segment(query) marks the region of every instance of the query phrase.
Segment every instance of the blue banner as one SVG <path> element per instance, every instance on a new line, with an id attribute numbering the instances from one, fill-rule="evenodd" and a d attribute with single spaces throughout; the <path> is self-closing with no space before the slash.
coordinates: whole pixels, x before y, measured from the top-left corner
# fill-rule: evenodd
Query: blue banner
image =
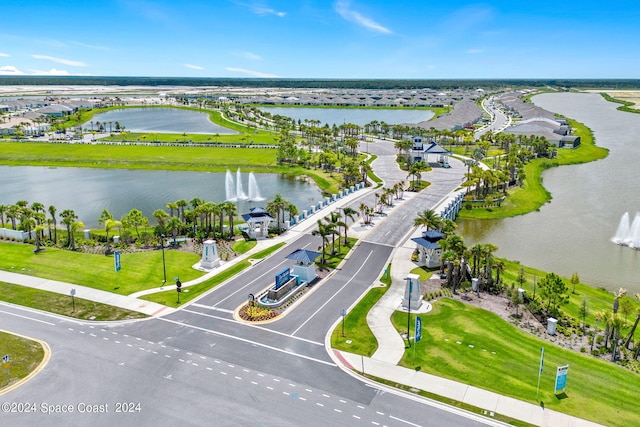
<path id="1" fill-rule="evenodd" d="M 115 270 L 116 272 L 121 270 L 120 252 L 116 251 L 114 253 L 114 258 Z"/>
<path id="2" fill-rule="evenodd" d="M 422 327 L 421 326 L 421 318 L 418 316 L 416 316 L 415 321 L 415 341 L 416 343 L 420 341 L 422 332 L 421 331 Z"/>
<path id="3" fill-rule="evenodd" d="M 290 268 L 288 267 L 276 274 L 275 279 L 275 290 L 279 289 L 282 285 L 286 284 L 290 279 Z"/>
<path id="4" fill-rule="evenodd" d="M 564 391 L 566 387 L 569 365 L 564 365 L 566 366 L 561 366 L 557 367 L 557 371 L 556 375 L 555 386 L 554 394 L 558 394 L 560 391 Z"/>

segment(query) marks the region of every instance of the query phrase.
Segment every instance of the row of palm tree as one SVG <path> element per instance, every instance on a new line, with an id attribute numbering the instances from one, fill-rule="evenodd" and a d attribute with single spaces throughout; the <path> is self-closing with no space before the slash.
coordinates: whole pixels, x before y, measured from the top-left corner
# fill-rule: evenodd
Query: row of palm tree
<path id="1" fill-rule="evenodd" d="M 342 210 L 342 215 L 338 212 L 332 212 L 326 217 L 317 221 L 317 227 L 312 233 L 312 235 L 316 235 L 321 237 L 322 241 L 321 249 L 322 253 L 321 263 L 324 264 L 326 256 L 326 249 L 329 243 L 329 238 L 331 238 L 331 255 L 336 253 L 335 244 L 337 235 L 338 248 L 338 252 L 340 251 L 341 243 L 340 239 L 341 233 L 340 229 L 342 228 L 344 232 L 344 237 L 343 244 L 348 245 L 348 234 L 347 236 L 348 224 L 347 219 L 354 220 L 355 216 L 357 216 L 357 211 L 349 207 L 344 207 Z"/>

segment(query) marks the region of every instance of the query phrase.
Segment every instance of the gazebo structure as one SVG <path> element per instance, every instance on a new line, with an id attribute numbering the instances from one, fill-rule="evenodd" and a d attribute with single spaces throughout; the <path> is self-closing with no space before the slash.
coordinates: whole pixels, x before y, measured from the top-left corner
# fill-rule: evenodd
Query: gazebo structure
<path id="1" fill-rule="evenodd" d="M 298 249 L 284 258 L 296 261 L 296 263 L 293 267 L 293 274 L 299 276 L 301 281 L 309 283 L 316 279 L 317 277 L 314 261 L 321 255 L 321 253 L 302 249 Z"/>
<path id="2" fill-rule="evenodd" d="M 448 159 L 451 152 L 442 147 L 435 142 L 423 143 L 421 136 L 413 136 L 413 144 L 412 155 L 415 160 L 421 160 L 428 164 L 437 163 L 444 167 L 449 167 Z M 435 156 L 435 161 L 429 162 L 430 156 L 431 155 Z"/>
<path id="3" fill-rule="evenodd" d="M 416 249 L 418 250 L 418 265 L 427 267 L 428 268 L 435 268 L 441 266 L 441 256 L 442 250 L 438 242 L 440 240 L 444 238 L 444 234 L 436 230 L 428 230 L 423 232 L 421 237 L 412 238 L 411 240 L 417 243 Z"/>
<path id="4" fill-rule="evenodd" d="M 246 214 L 242 214 L 242 218 L 246 221 L 246 226 L 245 230 L 251 239 L 264 239 L 268 237 L 269 229 L 270 224 L 276 220 L 261 207 L 250 208 L 250 212 Z"/>

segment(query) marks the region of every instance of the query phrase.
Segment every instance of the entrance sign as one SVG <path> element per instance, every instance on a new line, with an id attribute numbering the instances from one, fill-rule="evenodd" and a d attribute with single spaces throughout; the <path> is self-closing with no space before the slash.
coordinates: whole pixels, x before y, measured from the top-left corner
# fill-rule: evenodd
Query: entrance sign
<path id="1" fill-rule="evenodd" d="M 566 387 L 569 365 L 564 365 L 566 366 L 561 366 L 557 367 L 557 370 L 555 382 L 554 395 L 564 391 Z"/>
<path id="2" fill-rule="evenodd" d="M 290 279 L 290 268 L 288 267 L 276 274 L 275 279 L 275 290 L 279 289 L 282 285 L 286 284 Z"/>

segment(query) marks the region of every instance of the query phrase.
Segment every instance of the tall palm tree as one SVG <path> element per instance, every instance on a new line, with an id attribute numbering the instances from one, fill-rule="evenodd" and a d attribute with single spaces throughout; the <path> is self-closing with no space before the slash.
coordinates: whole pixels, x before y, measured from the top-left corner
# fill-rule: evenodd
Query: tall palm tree
<path id="1" fill-rule="evenodd" d="M 176 240 L 179 229 L 182 224 L 178 217 L 173 216 L 175 217 L 170 217 L 168 221 L 167 222 L 167 228 L 170 230 L 173 241 L 174 246 L 176 241 Z"/>
<path id="2" fill-rule="evenodd" d="M 156 209 L 152 214 L 152 215 L 156 220 L 161 231 L 160 235 L 164 233 L 165 224 L 166 220 L 169 216 L 163 209 Z"/>
<path id="3" fill-rule="evenodd" d="M 57 225 L 56 214 L 57 208 L 53 205 L 48 206 L 48 211 L 51 217 L 53 224 L 53 231 L 54 235 L 53 239 L 54 245 L 57 244 Z M 51 233 L 50 236 L 51 238 Z"/>
<path id="4" fill-rule="evenodd" d="M 442 223 L 442 219 L 434 210 L 430 209 L 419 213 L 417 217 L 414 220 L 414 226 L 419 227 L 424 226 L 428 232 L 431 229 L 439 229 Z"/>
<path id="5" fill-rule="evenodd" d="M 8 206 L 3 204 L 0 204 L 0 220 L 2 228 L 5 228 L 5 213 L 7 212 Z"/>
<path id="6" fill-rule="evenodd" d="M 224 208 L 226 212 L 228 217 L 229 227 L 229 239 L 233 239 L 235 234 L 234 231 L 234 219 L 238 212 L 237 207 L 233 202 L 228 202 L 224 203 Z"/>
<path id="7" fill-rule="evenodd" d="M 636 318 L 634 323 L 624 342 L 625 348 L 628 349 L 630 344 L 633 340 L 635 332 L 637 326 L 640 321 L 640 307 L 637 307 L 636 312 Z M 637 293 L 634 295 L 637 300 L 640 301 L 640 293 Z"/>
<path id="8" fill-rule="evenodd" d="M 19 217 L 20 216 L 21 208 L 17 205 L 9 205 L 7 209 L 6 215 L 7 219 L 9 219 L 12 225 L 12 229 L 16 231 L 16 221 Z"/>
<path id="9" fill-rule="evenodd" d="M 354 221 L 354 217 L 357 215 L 357 211 L 354 209 L 349 207 L 345 207 L 342 209 L 343 217 L 343 223 L 345 224 L 344 229 L 344 244 L 347 245 L 348 241 L 347 231 L 348 229 L 347 222 L 347 218 L 349 218 L 352 222 Z"/>
<path id="10" fill-rule="evenodd" d="M 182 222 L 185 222 L 184 213 L 184 209 L 188 204 L 187 200 L 182 199 L 175 201 L 175 204 L 178 210 L 178 215 Z"/>
<path id="11" fill-rule="evenodd" d="M 178 207 L 176 203 L 172 202 L 170 202 L 166 204 L 166 208 L 170 210 L 170 217 L 173 217 L 174 215 L 174 210 L 176 210 L 177 212 Z"/>
<path id="12" fill-rule="evenodd" d="M 324 223 L 322 220 L 318 220 L 316 229 L 312 231 L 312 235 L 317 235 L 321 237 L 322 241 L 322 254 L 321 263 L 324 264 L 325 260 L 326 247 L 328 243 L 328 236 L 332 235 L 335 230 L 330 226 L 332 225 L 328 223 Z"/>
<path id="13" fill-rule="evenodd" d="M 62 219 L 62 223 L 66 226 L 67 230 L 67 245 L 71 251 L 75 249 L 74 229 L 77 229 L 77 220 L 78 218 L 74 211 L 70 209 L 62 211 L 61 215 Z"/>
<path id="14" fill-rule="evenodd" d="M 606 312 L 604 311 L 598 311 L 594 313 L 594 315 L 596 322 L 594 333 L 592 338 L 591 351 L 593 351 L 594 346 L 598 332 L 598 329 L 599 323 L 606 319 Z"/>
<path id="15" fill-rule="evenodd" d="M 341 219 L 341 215 L 337 212 L 331 212 L 328 218 L 325 217 L 325 220 L 330 226 L 333 230 L 332 237 L 332 254 L 335 254 L 335 237 L 337 234 L 340 238 L 340 230 L 339 232 L 340 227 L 344 227 L 346 230 L 346 224 Z M 338 251 L 340 251 L 340 240 L 338 237 Z"/>

